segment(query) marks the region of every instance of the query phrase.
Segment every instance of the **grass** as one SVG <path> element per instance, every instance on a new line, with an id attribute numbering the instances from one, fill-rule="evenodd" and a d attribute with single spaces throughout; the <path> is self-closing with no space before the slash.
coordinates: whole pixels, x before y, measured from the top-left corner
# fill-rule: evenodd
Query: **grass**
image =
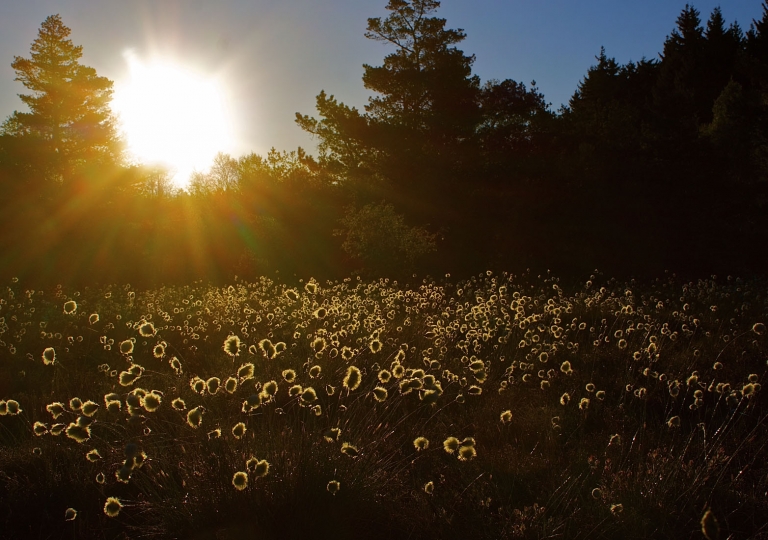
<path id="1" fill-rule="evenodd" d="M 103 289 L 32 291 L 13 281 L 0 292 L 0 426 L 0 531 L 27 538 L 398 538 L 704 538 L 749 538 L 768 534 L 766 399 L 760 385 L 766 374 L 768 288 L 763 280 L 713 279 L 684 283 L 671 278 L 643 284 L 619 282 L 597 275 L 567 291 L 556 278 L 488 273 L 460 282 L 424 280 L 414 284 L 354 279 L 292 286 L 263 278 L 222 288 L 201 284 L 144 291 L 114 285 Z"/>

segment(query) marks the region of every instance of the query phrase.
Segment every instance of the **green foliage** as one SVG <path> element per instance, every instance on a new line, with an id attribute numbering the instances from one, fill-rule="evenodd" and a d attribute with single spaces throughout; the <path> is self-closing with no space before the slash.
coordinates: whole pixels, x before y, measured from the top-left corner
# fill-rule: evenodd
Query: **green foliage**
<path id="1" fill-rule="evenodd" d="M 406 225 L 404 215 L 396 213 L 393 205 L 381 202 L 366 205 L 359 209 L 349 208 L 341 221 L 343 228 L 335 232 L 336 236 L 344 236 L 342 247 L 347 254 L 361 261 L 366 272 L 381 275 L 406 275 L 411 273 L 419 259 L 437 250 L 436 243 L 437 235 L 429 232 L 425 228 Z"/>

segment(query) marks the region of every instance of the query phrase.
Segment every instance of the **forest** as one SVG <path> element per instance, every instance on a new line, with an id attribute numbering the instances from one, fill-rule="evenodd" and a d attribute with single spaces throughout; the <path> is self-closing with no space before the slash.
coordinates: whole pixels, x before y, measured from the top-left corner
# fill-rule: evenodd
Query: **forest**
<path id="1" fill-rule="evenodd" d="M 296 124 L 318 142 L 316 155 L 301 149 L 239 156 L 218 155 L 209 171 L 194 173 L 187 191 L 175 190 L 166 170 L 127 162 L 109 106 L 113 83 L 79 62 L 83 50 L 67 38 L 69 30 L 57 15 L 46 20 L 28 58 L 16 57 L 13 67 L 29 93 L 20 96 L 29 110 L 8 116 L 0 130 L 0 250 L 3 276 L 24 275 L 41 283 L 130 281 L 147 285 L 264 274 L 339 277 L 353 271 L 372 276 L 451 272 L 462 277 L 489 268 L 550 270 L 564 276 L 582 276 L 596 267 L 616 276 L 646 276 L 669 270 L 693 276 L 718 272 L 751 273 L 765 268 L 768 156 L 768 5 L 746 31 L 716 8 L 705 21 L 693 6 L 685 6 L 656 58 L 621 65 L 603 48 L 566 105 L 555 112 L 537 87 L 510 79 L 482 81 L 471 71 L 475 57 L 458 48 L 466 34 L 435 15 L 440 2 L 389 2 L 390 17 L 369 19 L 365 38 L 387 42 L 391 51 L 378 66 L 364 65 L 362 83 L 375 94 L 361 111 L 322 90 L 316 98 L 317 116 L 296 113 Z M 52 61 L 67 66 L 65 71 L 49 68 Z"/>

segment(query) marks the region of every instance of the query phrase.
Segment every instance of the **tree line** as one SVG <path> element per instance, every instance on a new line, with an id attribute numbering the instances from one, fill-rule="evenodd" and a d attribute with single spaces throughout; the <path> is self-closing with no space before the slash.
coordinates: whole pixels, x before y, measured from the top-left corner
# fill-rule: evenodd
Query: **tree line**
<path id="1" fill-rule="evenodd" d="M 458 48 L 466 34 L 436 15 L 440 3 L 434 0 L 389 0 L 387 17 L 369 18 L 365 37 L 390 44 L 391 51 L 378 66 L 363 65 L 362 82 L 373 94 L 362 111 L 321 90 L 316 99 L 316 116 L 297 113 L 295 123 L 318 141 L 317 154 L 271 150 L 267 155 L 217 156 L 208 173 L 194 173 L 187 192 L 173 191 L 166 170 L 126 164 L 109 105 L 113 84 L 79 62 L 83 48 L 73 45 L 59 15 L 46 18 L 27 58 L 15 57 L 12 66 L 30 94 L 20 96 L 30 112 L 12 114 L 0 127 L 0 265 L 2 272 L 47 281 L 130 281 L 153 284 L 280 272 L 284 275 L 342 277 L 355 270 L 390 277 L 408 276 L 414 272 L 464 275 L 491 268 L 547 270 L 576 277 L 597 268 L 618 276 L 657 274 L 666 269 L 685 274 L 725 272 L 765 273 L 768 225 L 768 4 L 746 32 L 736 23 L 727 24 L 719 7 L 704 21 L 693 5 L 683 8 L 658 57 L 620 64 L 602 48 L 567 105 L 555 112 L 537 87 L 510 79 L 482 81 L 471 71 L 475 58 Z"/>

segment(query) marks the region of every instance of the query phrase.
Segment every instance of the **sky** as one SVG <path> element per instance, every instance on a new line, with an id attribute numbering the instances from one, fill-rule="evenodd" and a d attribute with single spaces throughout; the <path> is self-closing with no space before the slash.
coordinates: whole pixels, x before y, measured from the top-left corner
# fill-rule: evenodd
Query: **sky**
<path id="1" fill-rule="evenodd" d="M 139 58 L 163 57 L 218 79 L 226 90 L 227 107 L 232 117 L 233 140 L 222 150 L 236 156 L 254 152 L 264 155 L 269 149 L 292 150 L 300 146 L 314 154 L 317 143 L 294 124 L 295 113 L 315 115 L 315 97 L 322 89 L 347 104 L 362 108 L 370 95 L 362 85 L 363 64 L 379 65 L 392 48 L 364 37 L 368 17 L 387 17 L 384 0 L 133 0 L 7 0 L 0 3 L 0 118 L 4 119 L 15 110 L 25 110 L 17 95 L 25 91 L 10 66 L 14 56 L 30 57 L 30 47 L 45 17 L 57 13 L 71 30 L 70 40 L 84 48 L 81 62 L 114 81 L 117 88 L 128 79 L 127 51 Z M 602 47 L 620 63 L 657 56 L 687 1 L 683 0 L 445 0 L 436 15 L 446 19 L 448 28 L 463 28 L 468 37 L 458 48 L 476 56 L 474 71 L 482 80 L 510 78 L 528 84 L 533 80 L 555 110 L 566 104 Z M 693 0 L 705 23 L 713 8 L 720 5 L 727 23 L 738 21 L 744 31 L 763 13 L 761 0 Z"/>

